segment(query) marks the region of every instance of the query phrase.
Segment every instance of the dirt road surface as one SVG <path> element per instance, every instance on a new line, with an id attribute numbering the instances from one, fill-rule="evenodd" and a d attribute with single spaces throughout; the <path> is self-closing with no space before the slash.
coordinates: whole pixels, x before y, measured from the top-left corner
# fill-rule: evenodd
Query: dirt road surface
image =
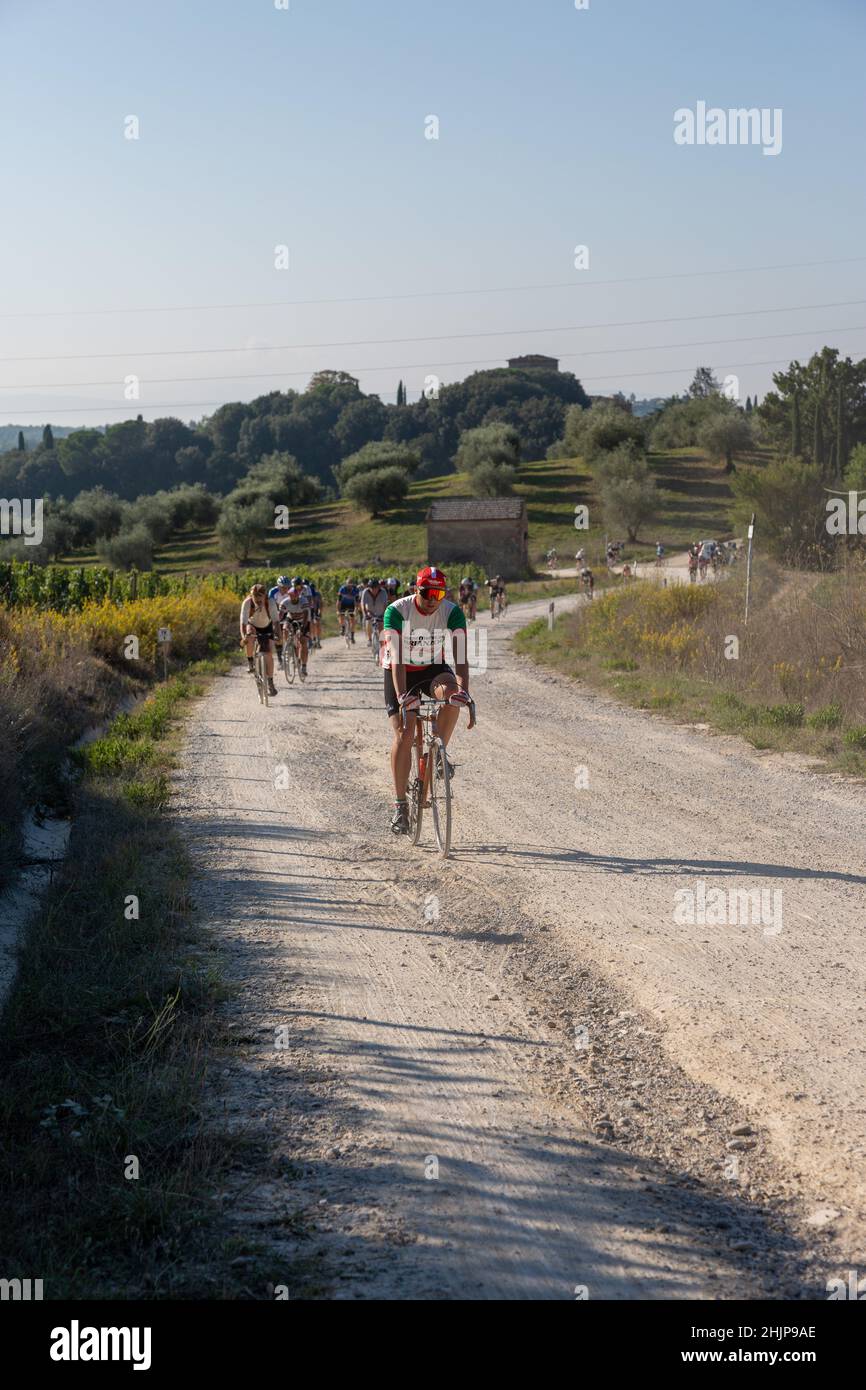
<path id="1" fill-rule="evenodd" d="M 288 1292 L 347 1298 L 550 1299 L 825 1298 L 824 1280 L 866 1263 L 863 790 L 722 737 L 628 709 L 514 656 L 507 639 L 547 603 L 512 608 L 502 622 L 479 624 L 487 639 L 486 670 L 474 676 L 479 726 L 455 734 L 455 854 L 445 862 L 434 852 L 430 826 L 418 850 L 387 830 L 391 804 L 381 678 L 365 647 L 331 639 L 310 661 L 310 680 L 261 711 L 244 669 L 218 680 L 196 711 L 176 778 L 176 814 L 197 866 L 197 911 L 226 951 L 236 994 L 225 1006 L 227 1052 L 214 1086 L 214 1115 L 267 1153 L 267 1173 L 241 1166 L 224 1199 L 240 1234 L 265 1243 L 285 1264 Z M 700 905 L 717 889 L 765 892 L 763 918 L 744 918 L 746 899 L 727 899 L 719 925 Z"/>

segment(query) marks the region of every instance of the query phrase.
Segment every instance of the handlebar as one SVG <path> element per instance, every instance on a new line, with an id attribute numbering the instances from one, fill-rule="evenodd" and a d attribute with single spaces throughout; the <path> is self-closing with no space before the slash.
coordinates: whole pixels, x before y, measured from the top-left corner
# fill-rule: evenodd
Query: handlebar
<path id="1" fill-rule="evenodd" d="M 440 707 L 450 705 L 451 701 L 427 697 L 421 697 L 421 704 L 418 710 L 409 711 L 422 717 L 422 711 L 426 708 L 429 713 L 433 713 L 435 719 L 435 714 L 430 707 Z M 471 699 L 466 707 L 469 714 L 468 729 L 472 729 L 477 724 L 475 700 Z M 406 717 L 407 711 L 405 707 L 400 708 L 402 726 L 406 728 Z M 452 707 L 459 709 L 461 704 Z"/>

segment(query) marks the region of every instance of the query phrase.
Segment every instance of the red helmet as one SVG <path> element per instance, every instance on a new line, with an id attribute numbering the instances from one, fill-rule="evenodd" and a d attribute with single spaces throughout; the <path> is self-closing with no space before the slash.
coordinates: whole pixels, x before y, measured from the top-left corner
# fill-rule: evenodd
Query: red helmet
<path id="1" fill-rule="evenodd" d="M 446 590 L 448 586 L 447 579 L 441 570 L 434 566 L 425 566 L 418 571 L 416 581 L 419 589 L 430 588 Z"/>

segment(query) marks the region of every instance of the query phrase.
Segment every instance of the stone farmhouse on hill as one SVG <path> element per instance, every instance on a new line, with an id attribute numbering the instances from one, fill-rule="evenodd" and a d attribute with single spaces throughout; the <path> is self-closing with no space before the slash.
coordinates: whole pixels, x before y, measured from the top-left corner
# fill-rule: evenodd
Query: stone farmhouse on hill
<path id="1" fill-rule="evenodd" d="M 525 499 L 518 497 L 496 499 L 450 498 L 434 501 L 426 514 L 428 563 L 444 568 L 471 561 L 484 567 L 488 576 L 498 573 L 508 580 L 520 578 L 528 568 L 528 519 Z"/>

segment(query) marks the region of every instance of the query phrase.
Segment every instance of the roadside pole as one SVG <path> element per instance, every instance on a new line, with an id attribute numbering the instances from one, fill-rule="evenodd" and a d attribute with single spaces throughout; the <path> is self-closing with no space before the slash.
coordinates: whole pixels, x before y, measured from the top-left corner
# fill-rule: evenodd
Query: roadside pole
<path id="1" fill-rule="evenodd" d="M 554 627 L 554 615 L 555 605 L 554 601 L 550 601 L 548 609 L 548 627 L 551 632 Z"/>
<path id="2" fill-rule="evenodd" d="M 744 625 L 748 624 L 750 597 L 751 571 L 755 514 L 752 513 L 748 529 L 747 563 L 746 576 L 745 601 L 745 610 Z"/>
<path id="3" fill-rule="evenodd" d="M 167 680 L 167 674 L 168 652 L 171 639 L 171 632 L 169 628 L 158 628 L 157 637 L 157 644 L 162 648 L 164 680 Z"/>

